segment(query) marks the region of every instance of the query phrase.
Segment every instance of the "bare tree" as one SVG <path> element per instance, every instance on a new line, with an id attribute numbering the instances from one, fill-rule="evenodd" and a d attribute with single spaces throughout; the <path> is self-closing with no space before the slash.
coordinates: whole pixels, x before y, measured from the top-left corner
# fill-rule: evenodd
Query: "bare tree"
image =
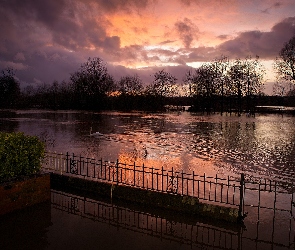
<path id="1" fill-rule="evenodd" d="M 276 73 L 278 78 L 283 78 L 288 81 L 295 82 L 295 36 L 293 36 L 284 46 L 281 50 L 279 54 L 279 57 L 276 58 L 274 65 L 274 69 Z"/>
<path id="2" fill-rule="evenodd" d="M 205 63 L 195 70 L 195 71 L 191 76 L 191 82 L 192 82 L 191 86 L 191 90 L 194 95 L 210 97 L 216 93 L 216 87 L 214 83 L 215 76 L 215 72 L 211 64 L 209 63 Z"/>
<path id="3" fill-rule="evenodd" d="M 114 82 L 113 77 L 109 74 L 106 66 L 100 58 L 92 58 L 94 59 L 89 58 L 87 62 L 81 65 L 80 69 L 72 74 L 70 78 L 73 85 L 74 91 L 77 96 L 77 99 L 81 107 L 91 108 L 94 107 L 98 108 L 102 103 L 101 99 L 106 96 L 112 91 L 114 90 Z"/>
<path id="4" fill-rule="evenodd" d="M 118 83 L 118 89 L 121 94 L 126 95 L 130 95 L 132 96 L 139 95 L 143 89 L 143 83 L 141 79 L 140 79 L 138 75 L 133 75 L 135 76 L 127 76 L 121 77 L 120 81 Z"/>
<path id="5" fill-rule="evenodd" d="M 229 61 L 227 57 L 223 56 L 221 58 L 217 59 L 210 63 L 205 63 L 203 64 L 193 72 L 188 70 L 184 79 L 184 83 L 189 86 L 189 90 L 191 95 L 201 95 L 206 96 L 219 95 L 224 96 L 226 92 L 227 73 L 229 66 Z"/>
<path id="6" fill-rule="evenodd" d="M 154 80 L 151 86 L 149 86 L 149 91 L 154 95 L 160 96 L 161 98 L 165 97 L 169 97 L 174 95 L 175 93 L 175 85 L 177 80 L 174 76 L 167 72 L 163 70 L 160 70 L 154 74 Z"/>
<path id="7" fill-rule="evenodd" d="M 183 79 L 183 82 L 186 87 L 187 85 L 187 89 L 186 93 L 187 91 L 186 95 L 189 96 L 193 96 L 193 91 L 192 87 L 193 83 L 193 74 L 191 70 L 190 70 L 188 71 L 187 71 Z"/>
<path id="8" fill-rule="evenodd" d="M 249 96 L 258 94 L 261 90 L 263 86 L 264 77 L 266 72 L 264 66 L 260 63 L 259 58 L 257 55 L 254 60 L 251 56 L 248 56 L 244 61 L 244 62 L 246 69 L 245 76 L 246 74 L 247 85 L 246 89 L 247 89 L 246 95 Z"/>
<path id="9" fill-rule="evenodd" d="M 236 59 L 233 64 L 230 68 L 228 73 L 230 78 L 230 83 L 231 95 L 238 96 L 238 113 L 242 112 L 242 97 L 247 96 L 247 109 L 250 110 L 250 97 L 255 95 L 260 92 L 263 85 L 263 81 L 265 73 L 265 69 L 259 61 L 258 55 L 254 60 L 249 56 L 244 60 Z"/>
<path id="10" fill-rule="evenodd" d="M 295 87 L 291 82 L 284 79 L 278 79 L 273 86 L 273 95 L 283 97 L 288 95 L 294 91 Z"/>
<path id="11" fill-rule="evenodd" d="M 0 107 L 11 107 L 15 106 L 17 101 L 20 94 L 20 88 L 19 83 L 15 78 L 15 73 L 13 69 L 12 68 L 8 68 L 6 69 L 1 71 L 0 80 Z"/>

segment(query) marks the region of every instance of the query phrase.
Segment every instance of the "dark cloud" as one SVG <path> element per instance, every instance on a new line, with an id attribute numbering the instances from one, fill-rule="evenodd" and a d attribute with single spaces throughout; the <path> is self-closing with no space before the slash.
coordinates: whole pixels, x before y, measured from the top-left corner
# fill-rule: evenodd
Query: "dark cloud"
<path id="1" fill-rule="evenodd" d="M 216 37 L 219 39 L 224 40 L 228 39 L 228 35 L 220 35 Z"/>
<path id="2" fill-rule="evenodd" d="M 118 39 L 113 37 L 108 37 L 106 30 L 109 25 L 111 25 L 105 16 L 105 9 L 116 11 L 117 7 L 122 12 L 123 5 L 130 6 L 137 6 L 136 1 L 128 0 L 130 1 L 82 1 L 75 1 L 70 3 L 65 0 L 46 0 L 42 1 L 28 0 L 25 1 L 12 0 L 8 1 L 4 1 L 3 11 L 0 11 L 2 18 L 1 23 L 8 24 L 4 27 L 0 28 L 1 33 L 6 35 L 9 30 L 11 40 L 15 40 L 17 34 L 27 38 L 31 37 L 31 43 L 38 42 L 34 39 L 34 34 L 48 36 L 50 41 L 47 41 L 64 47 L 71 50 L 76 50 L 85 47 L 98 47 L 103 48 L 107 46 L 106 50 L 110 45 L 114 46 L 118 44 Z M 12 29 L 16 34 L 10 34 Z M 117 5 L 113 9 L 111 5 Z M 145 6 L 145 2 L 141 6 Z M 3 41 L 1 45 L 3 48 Z"/>
<path id="3" fill-rule="evenodd" d="M 284 5 L 282 4 L 284 3 L 278 2 L 275 3 L 269 7 L 265 9 L 261 10 L 261 13 L 268 14 L 270 14 L 270 11 L 274 9 L 279 8 Z"/>
<path id="4" fill-rule="evenodd" d="M 147 85 L 152 82 L 152 76 L 153 72 L 152 69 L 148 68 L 137 69 L 131 68 L 126 67 L 121 65 L 116 65 L 108 64 L 107 67 L 110 74 L 114 76 L 115 80 L 120 80 L 120 78 L 125 76 L 130 75 L 128 76 L 138 75 L 145 85 Z"/>
<path id="5" fill-rule="evenodd" d="M 185 17 L 183 21 L 179 21 L 175 23 L 176 30 L 179 35 L 179 36 L 183 43 L 186 48 L 189 48 L 194 39 L 196 39 L 199 32 L 198 28 L 197 28 L 191 20 Z"/>
<path id="6" fill-rule="evenodd" d="M 162 41 L 160 44 L 160 45 L 164 45 L 168 44 L 173 43 L 176 41 L 174 40 L 164 40 L 166 41 Z"/>
<path id="7" fill-rule="evenodd" d="M 199 30 L 190 19 L 185 18 L 175 23 L 173 31 L 177 33 L 185 48 L 174 51 L 156 48 L 152 49 L 136 44 L 122 47 L 120 37 L 115 34 L 110 35 L 107 30 L 112 25 L 106 15 L 108 13 L 137 11 L 148 6 L 153 0 L 138 1 L 134 0 L 79 0 L 75 1 L 65 0 L 45 0 L 41 1 L 33 0 L 0 0 L 1 4 L 0 11 L 0 69 L 9 66 L 15 68 L 17 76 L 21 81 L 26 83 L 41 82 L 52 83 L 54 79 L 60 81 L 69 79 L 70 74 L 77 70 L 89 57 L 101 57 L 108 65 L 111 73 L 116 79 L 127 74 L 138 74 L 146 83 L 150 83 L 153 73 L 163 68 L 151 67 L 140 69 L 132 69 L 122 66 L 115 66 L 111 63 L 118 64 L 132 65 L 140 64 L 155 65 L 172 63 L 180 66 L 164 67 L 166 69 L 180 79 L 189 67 L 184 64 L 191 62 L 200 62 L 209 61 L 224 55 L 232 58 L 237 57 L 244 57 L 250 55 L 258 55 L 263 59 L 274 59 L 283 46 L 295 33 L 295 17 L 287 18 L 278 23 L 268 32 L 255 31 L 240 32 L 236 38 L 229 40 L 229 36 L 225 34 L 218 37 L 224 41 L 221 45 L 215 47 L 192 47 L 193 42 L 198 38 Z M 181 0 L 185 5 L 198 4 L 203 1 L 191 0 Z M 148 28 L 138 28 L 133 24 L 136 31 L 140 34 L 148 33 Z M 166 40 L 157 45 L 171 45 L 176 40 Z M 272 8 L 281 7 L 278 1 Z"/>
<path id="8" fill-rule="evenodd" d="M 290 40 L 291 37 L 295 35 L 295 17 L 289 17 L 276 24 L 272 27 L 271 31 L 267 32 L 257 31 L 249 31 L 240 33 L 237 37 L 231 40 L 225 42 L 216 48 L 220 53 L 233 57 L 245 57 L 249 55 L 257 55 L 264 59 L 274 59 L 278 54 L 281 49 L 286 42 Z"/>
<path id="9" fill-rule="evenodd" d="M 152 50 L 151 51 L 151 52 L 156 54 L 160 56 L 167 57 L 172 57 L 178 55 L 178 52 L 177 51 L 173 51 L 166 49 L 161 49 L 157 48 Z"/>
<path id="10" fill-rule="evenodd" d="M 119 80 L 121 76 L 132 75 L 138 75 L 142 80 L 145 85 L 151 84 L 154 78 L 154 74 L 159 71 L 164 69 L 166 71 L 170 73 L 177 78 L 177 83 L 182 83 L 184 77 L 186 72 L 192 69 L 192 68 L 186 65 L 170 66 L 164 66 L 160 67 L 156 66 L 150 67 L 146 67 L 138 69 L 127 68 L 127 67 L 116 65 L 107 65 L 108 69 L 111 74 L 116 76 L 116 80 Z"/>
<path id="11" fill-rule="evenodd" d="M 14 0 L 1 1 L 2 8 L 10 15 L 12 14 L 14 19 L 18 18 L 19 19 L 34 19 L 47 24 L 52 25 L 58 22 L 60 17 L 67 5 L 65 0 L 55 1 L 47 1 L 49 0 L 42 1 L 28 0 L 24 1 Z"/>
<path id="12" fill-rule="evenodd" d="M 238 2 L 235 0 L 218 0 L 220 1 L 214 0 L 205 0 L 207 1 L 201 0 L 179 0 L 184 6 L 189 7 L 192 5 L 196 5 L 198 6 L 212 4 L 213 2 L 214 6 L 228 4 L 235 4 Z"/>
<path id="13" fill-rule="evenodd" d="M 108 8 L 109 1 L 72 1 L 70 5 L 68 0 L 45 0 L 41 1 L 29 0 L 24 1 L 12 0 L 2 0 L 0 11 L 0 67 L 3 68 L 10 66 L 18 70 L 17 75 L 22 81 L 30 83 L 37 79 L 43 82 L 51 82 L 53 77 L 57 80 L 67 79 L 70 73 L 77 69 L 79 64 L 87 60 L 88 56 L 91 55 L 91 49 L 96 52 L 93 56 L 98 56 L 97 51 L 101 52 L 102 58 L 104 53 L 109 54 L 116 54 L 116 51 L 120 50 L 120 38 L 117 36 L 108 36 L 106 30 L 110 24 L 105 16 L 104 11 Z M 124 1 L 127 6 L 138 4 L 133 1 Z M 118 5 L 122 7 L 123 2 Z M 112 11 L 117 11 L 115 7 Z M 107 60 L 111 57 L 106 56 Z M 114 3 L 117 1 L 110 1 Z"/>
<path id="14" fill-rule="evenodd" d="M 116 36 L 111 36 L 113 37 L 106 37 L 104 41 L 104 50 L 106 50 L 108 52 L 114 51 L 118 51 L 120 48 L 120 37 Z"/>
<path id="15" fill-rule="evenodd" d="M 244 58 L 250 55 L 254 56 L 258 55 L 261 59 L 272 60 L 278 56 L 279 52 L 286 42 L 290 40 L 291 37 L 295 35 L 295 17 L 289 17 L 274 25 L 269 32 L 264 32 L 256 30 L 254 31 L 248 31 L 239 33 L 237 37 L 233 39 L 224 42 L 218 46 L 214 47 L 210 47 L 202 46 L 194 48 L 188 48 L 169 53 L 162 51 L 158 51 L 160 54 L 165 55 L 170 58 L 168 62 L 176 62 L 180 64 L 191 62 L 199 62 L 210 61 L 220 57 L 221 55 L 225 55 L 232 59 L 239 58 Z M 217 37 L 220 39 L 226 39 L 228 35 L 224 35 Z"/>
<path id="16" fill-rule="evenodd" d="M 139 0 L 127 0 L 121 1 L 123 0 L 87 0 L 96 4 L 102 8 L 107 11 L 113 12 L 120 11 L 125 11 L 129 12 L 133 10 L 134 8 L 137 9 L 141 9 L 145 8 L 154 1 L 152 0 L 143 0 L 137 1 Z"/>
<path id="17" fill-rule="evenodd" d="M 218 57 L 221 55 L 218 50 L 217 51 L 214 47 L 210 47 L 200 46 L 200 47 L 192 49 L 189 54 L 186 60 L 186 61 L 191 62 L 201 62 L 210 61 Z"/>
<path id="18" fill-rule="evenodd" d="M 80 67 L 81 63 L 82 63 L 88 59 L 79 54 L 72 52 L 62 50 L 64 49 L 58 48 L 48 47 L 41 50 L 37 50 L 31 53 L 26 55 L 26 60 L 21 63 L 28 65 L 25 69 L 17 69 L 16 74 L 23 83 L 25 85 L 29 83 L 39 82 L 46 83 L 51 83 L 55 80 L 61 81 L 69 79 L 70 73 L 72 73 Z"/>
<path id="19" fill-rule="evenodd" d="M 114 60 L 124 61 L 125 60 L 132 62 L 139 60 L 143 60 L 147 59 L 147 54 L 143 52 L 145 51 L 143 46 L 139 45 L 130 45 L 132 46 L 127 46 L 121 49 L 119 53 L 119 58 L 114 58 Z"/>
<path id="20" fill-rule="evenodd" d="M 15 55 L 14 60 L 19 61 L 25 61 L 26 60 L 24 54 L 20 52 L 19 52 Z"/>

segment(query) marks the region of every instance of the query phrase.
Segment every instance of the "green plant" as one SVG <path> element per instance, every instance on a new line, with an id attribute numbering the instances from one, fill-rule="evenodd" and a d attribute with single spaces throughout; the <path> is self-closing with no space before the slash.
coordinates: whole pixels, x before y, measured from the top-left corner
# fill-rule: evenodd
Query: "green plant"
<path id="1" fill-rule="evenodd" d="M 25 135 L 25 134 L 20 132 L 16 133 L 6 133 L 0 132 L 0 182 L 4 181 L 10 178 L 26 175 L 34 174 L 39 172 L 41 168 L 41 160 L 44 156 L 45 152 L 45 146 L 43 142 L 38 139 L 38 137 Z"/>

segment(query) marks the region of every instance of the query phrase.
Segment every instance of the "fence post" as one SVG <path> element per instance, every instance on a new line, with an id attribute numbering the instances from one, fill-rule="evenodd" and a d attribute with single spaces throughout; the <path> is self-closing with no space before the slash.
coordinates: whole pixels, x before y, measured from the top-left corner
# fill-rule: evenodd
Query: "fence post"
<path id="1" fill-rule="evenodd" d="M 192 175 L 193 175 L 192 184 L 192 195 L 194 198 L 195 189 L 194 185 L 195 179 L 195 175 L 193 170 Z"/>
<path id="2" fill-rule="evenodd" d="M 162 165 L 161 171 L 162 181 L 161 179 L 162 183 L 162 193 L 164 190 L 164 186 L 163 188 L 164 182 L 164 176 L 163 178 L 164 172 L 163 167 Z"/>
<path id="3" fill-rule="evenodd" d="M 239 209 L 238 214 L 239 220 L 243 220 L 244 214 L 243 207 L 244 209 L 244 196 L 245 184 L 245 180 L 244 173 L 241 173 L 240 186 L 240 198 Z"/>
<path id="4" fill-rule="evenodd" d="M 144 173 L 145 169 L 144 171 L 145 168 L 143 163 L 142 173 L 143 171 L 142 179 L 143 185 L 142 183 L 143 186 L 142 187 L 144 188 L 144 177 L 145 171 Z"/>
<path id="5" fill-rule="evenodd" d="M 182 194 L 183 195 L 184 184 L 183 181 L 184 181 L 183 176 L 183 171 L 182 169 L 181 175 L 181 179 L 182 185 L 181 183 L 182 189 L 181 195 Z"/>
<path id="6" fill-rule="evenodd" d="M 134 161 L 133 169 L 133 173 L 134 177 L 133 175 L 134 179 L 134 183 L 133 183 L 135 187 L 136 181 L 135 183 L 136 177 L 136 165 L 134 164 L 136 164 Z"/>
<path id="7" fill-rule="evenodd" d="M 116 165 L 116 173 L 117 175 L 116 180 L 118 185 L 119 180 L 118 175 L 119 177 L 119 161 L 117 158 Z M 122 180 L 121 181 L 122 183 Z"/>
<path id="8" fill-rule="evenodd" d="M 60 159 L 59 158 L 60 172 L 62 176 L 63 174 L 63 166 L 64 166 L 63 162 L 63 158 L 62 155 L 63 157 L 62 152 L 60 155 L 59 153 Z"/>
<path id="9" fill-rule="evenodd" d="M 66 164 L 67 168 L 66 166 L 66 172 L 69 173 L 69 154 L 67 151 L 66 158 Z"/>
<path id="10" fill-rule="evenodd" d="M 153 182 L 154 184 L 153 177 L 153 167 L 152 167 L 151 171 L 152 177 L 152 181 L 151 179 L 152 183 L 152 190 L 154 190 L 154 187 Z"/>

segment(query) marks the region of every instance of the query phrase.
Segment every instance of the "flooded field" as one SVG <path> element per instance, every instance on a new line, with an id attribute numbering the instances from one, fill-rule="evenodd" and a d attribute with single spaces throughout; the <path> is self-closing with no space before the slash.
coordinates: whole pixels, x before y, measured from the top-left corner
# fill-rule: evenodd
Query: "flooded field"
<path id="1" fill-rule="evenodd" d="M 295 211 L 293 189 L 288 189 L 286 183 L 294 183 L 295 159 L 295 117 L 286 115 L 264 114 L 253 117 L 215 114 L 211 115 L 172 112 L 168 113 L 112 112 L 52 111 L 36 110 L 1 110 L 0 115 L 0 131 L 10 132 L 17 131 L 38 136 L 46 142 L 47 150 L 64 154 L 68 152 L 87 157 L 121 162 L 143 164 L 148 167 L 171 169 L 188 173 L 192 171 L 198 174 L 239 177 L 241 173 L 245 173 L 247 180 L 261 180 L 268 179 L 270 188 L 279 188 L 270 181 L 276 180 L 284 187 L 277 193 L 264 187 L 263 182 L 259 182 L 258 189 L 252 189 L 251 185 L 247 187 L 245 200 L 247 216 L 243 226 L 239 226 L 200 218 L 188 218 L 180 214 L 171 214 L 167 211 L 156 210 L 146 207 L 139 207 L 97 199 L 60 190 L 51 190 L 51 201 L 40 205 L 0 217 L 0 233 L 4 237 L 0 244 L 0 249 L 85 249 L 95 249 L 99 248 L 108 249 L 237 249 L 294 249 L 295 236 L 294 217 Z M 252 206 L 254 200 L 258 206 Z"/>
<path id="2" fill-rule="evenodd" d="M 133 112 L 129 113 L 115 112 L 105 112 L 101 113 L 74 111 L 15 110 L 16 111 L 0 111 L 0 131 L 21 131 L 31 135 L 36 135 L 46 142 L 48 151 L 80 154 L 86 157 L 101 158 L 112 161 L 117 159 L 121 162 L 144 164 L 148 166 L 170 168 L 187 172 L 194 170 L 199 173 L 205 172 L 210 175 L 237 175 L 242 172 L 250 177 L 267 178 L 290 182 L 295 180 L 295 116 L 271 114 L 256 115 L 255 117 L 216 114 L 212 115 L 192 114 L 187 112 L 155 113 L 147 113 Z"/>

